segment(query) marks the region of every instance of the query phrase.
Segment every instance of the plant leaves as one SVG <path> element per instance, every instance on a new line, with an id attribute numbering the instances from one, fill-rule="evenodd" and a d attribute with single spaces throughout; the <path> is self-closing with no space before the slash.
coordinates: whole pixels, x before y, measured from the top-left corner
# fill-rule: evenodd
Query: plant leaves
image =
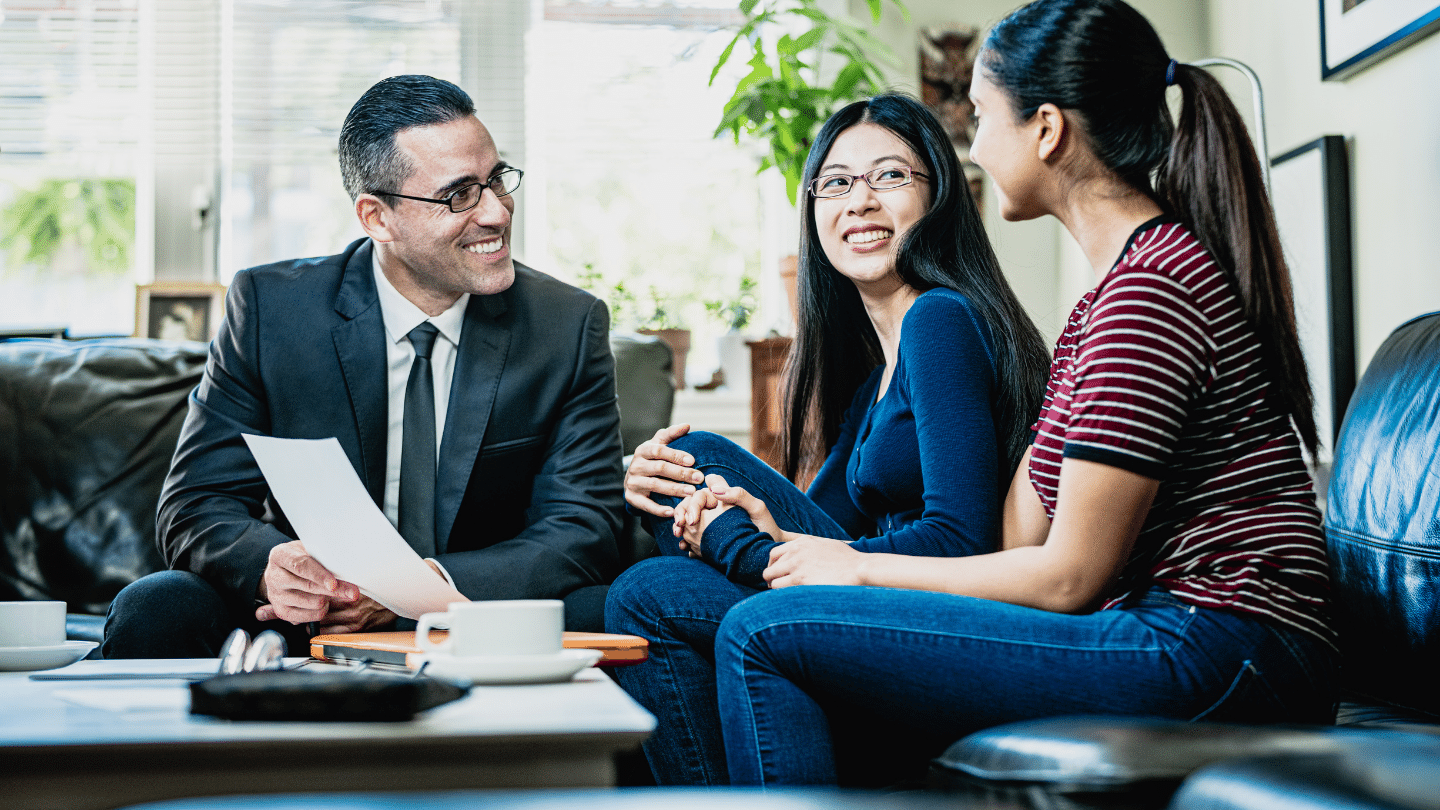
<path id="1" fill-rule="evenodd" d="M 718 59 L 710 75 L 707 86 L 712 86 L 720 71 L 729 59 L 735 46 L 742 36 L 738 33 L 727 45 Z"/>
<path id="2" fill-rule="evenodd" d="M 815 47 L 821 40 L 826 33 L 825 29 L 820 28 L 816 28 L 807 32 L 795 40 L 795 49 L 797 53 L 801 53 Z"/>
<path id="3" fill-rule="evenodd" d="M 865 75 L 864 64 L 852 62 L 840 71 L 832 87 L 832 97 L 836 100 L 852 100 L 855 96 L 855 89 Z"/>

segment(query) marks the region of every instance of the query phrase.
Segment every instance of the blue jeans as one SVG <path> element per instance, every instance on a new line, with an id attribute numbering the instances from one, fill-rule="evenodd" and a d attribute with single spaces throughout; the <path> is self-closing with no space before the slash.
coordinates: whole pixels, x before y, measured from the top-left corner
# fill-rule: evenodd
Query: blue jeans
<path id="1" fill-rule="evenodd" d="M 1064 714 L 1109 714 L 1251 722 L 1328 722 L 1334 715 L 1334 652 L 1316 638 L 1249 617 L 1187 605 L 1156 588 L 1118 608 L 1085 615 L 1060 614 L 964 596 L 872 587 L 802 586 L 760 593 L 729 610 L 714 645 L 718 702 L 730 782 L 749 785 L 887 783 L 911 777 L 950 742 L 980 729 L 1008 722 Z M 924 752 L 909 763 L 882 761 L 898 741 Z M 840 738 L 837 728 L 867 728 L 870 739 Z"/>
<path id="2" fill-rule="evenodd" d="M 707 475 L 718 474 L 731 486 L 741 487 L 764 502 L 778 525 L 784 530 L 837 539 L 849 539 L 848 533 L 792 483 L 751 453 L 728 439 L 709 432 L 694 431 L 672 442 L 671 447 L 690 453 L 696 459 L 695 467 Z M 715 519 L 706 529 L 702 545 L 702 559 L 722 572 L 732 581 L 756 589 L 765 588 L 762 572 L 768 564 L 770 551 L 777 544 L 769 535 L 759 531 L 741 509 L 730 509 Z M 673 533 L 673 520 L 645 516 L 646 522 L 662 555 L 686 557 Z M 656 494 L 651 498 L 660 504 L 673 507 L 681 499 Z"/>
<path id="3" fill-rule="evenodd" d="M 703 562 L 680 551 L 669 519 L 647 518 L 663 556 L 642 561 L 624 572 L 611 587 L 606 603 L 606 631 L 642 636 L 650 641 L 648 662 L 611 671 L 618 683 L 659 720 L 656 730 L 642 746 L 658 784 L 726 784 L 727 778 L 715 688 L 714 643 L 719 624 L 731 607 L 765 587 L 762 575 L 775 541 L 757 530 L 742 510 L 730 509 L 708 526 L 702 545 Z M 694 431 L 671 444 L 696 458 L 696 467 L 707 474 L 720 474 L 730 485 L 742 487 L 765 502 L 781 528 L 825 537 L 846 538 L 845 531 L 785 478 L 743 448 L 715 434 Z M 656 495 L 653 500 L 673 507 L 678 498 Z"/>

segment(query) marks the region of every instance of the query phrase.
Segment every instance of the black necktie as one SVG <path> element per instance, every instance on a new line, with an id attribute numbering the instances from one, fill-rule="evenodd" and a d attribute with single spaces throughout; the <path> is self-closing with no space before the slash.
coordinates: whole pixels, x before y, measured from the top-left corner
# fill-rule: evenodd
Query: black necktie
<path id="1" fill-rule="evenodd" d="M 436 452 L 436 423 L 433 377 L 430 356 L 438 331 L 431 323 L 425 321 L 408 333 L 415 355 L 407 384 L 404 404 L 399 503 L 399 531 L 406 541 L 422 557 L 432 557 L 437 551 L 434 512 L 437 457 Z"/>

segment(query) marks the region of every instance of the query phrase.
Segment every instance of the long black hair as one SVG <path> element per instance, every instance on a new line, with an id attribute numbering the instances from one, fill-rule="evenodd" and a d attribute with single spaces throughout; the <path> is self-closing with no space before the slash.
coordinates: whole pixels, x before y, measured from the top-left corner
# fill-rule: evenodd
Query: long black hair
<path id="1" fill-rule="evenodd" d="M 1258 336 L 1267 370 L 1274 376 L 1270 399 L 1293 418 L 1305 446 L 1313 453 L 1318 441 L 1311 388 L 1296 329 L 1291 285 L 1260 163 L 1240 115 L 1221 85 L 1203 69 L 1172 62 L 1154 28 L 1139 12 L 1121 0 L 1037 0 L 1010 14 L 993 28 L 980 52 L 980 68 L 1008 96 L 1019 119 L 1028 120 L 1042 104 L 1051 103 L 1075 118 L 1099 161 L 1119 178 L 1182 219 L 1237 286 L 1247 320 Z M 1165 89 L 1173 80 L 1183 97 L 1178 123 L 1172 122 Z"/>
<path id="2" fill-rule="evenodd" d="M 809 151 L 802 188 L 809 188 L 838 135 L 856 124 L 873 123 L 892 132 L 920 158 L 930 178 L 932 197 L 929 208 L 904 236 L 896 251 L 896 269 L 903 282 L 920 291 L 943 287 L 962 293 L 991 333 L 995 350 L 995 386 L 991 405 L 1004 464 L 1002 485 L 1006 487 L 1030 441 L 1029 428 L 1040 407 L 1049 360 L 1044 340 L 1002 274 L 950 140 L 933 114 L 916 100 L 900 94 L 886 94 L 845 106 L 823 125 Z M 883 360 L 879 341 L 854 284 L 831 265 L 820 243 L 813 210 L 814 198 L 807 193 L 802 210 L 802 231 L 798 265 L 798 324 L 786 376 L 786 413 L 782 436 L 785 475 L 793 480 L 813 471 L 838 438 L 841 421 L 858 388 Z"/>

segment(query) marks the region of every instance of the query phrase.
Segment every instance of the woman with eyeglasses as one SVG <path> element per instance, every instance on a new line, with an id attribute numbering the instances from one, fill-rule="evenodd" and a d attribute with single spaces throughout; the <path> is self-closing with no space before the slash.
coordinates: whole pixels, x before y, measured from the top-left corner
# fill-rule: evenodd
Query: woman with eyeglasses
<path id="1" fill-rule="evenodd" d="M 927 759 L 968 733 L 1005 722 L 1066 714 L 1115 714 L 1258 722 L 1325 722 L 1333 718 L 1335 639 L 1327 614 L 1327 566 L 1318 510 L 1301 448 L 1317 441 L 1310 392 L 1297 341 L 1288 278 L 1257 157 L 1235 107 L 1212 76 L 1170 58 L 1149 21 L 1121 0 L 1037 0 L 1005 17 L 987 36 L 975 65 L 971 94 L 979 118 L 971 154 L 996 183 L 1002 216 L 1012 221 L 1055 215 L 1076 239 L 1092 266 L 1097 284 L 1076 306 L 1058 342 L 1032 446 L 1019 466 L 1004 507 L 1001 550 L 962 559 L 855 553 L 843 545 L 803 539 L 776 548 L 764 576 L 772 589 L 736 605 L 718 631 L 714 650 L 728 773 L 737 785 L 890 781 L 922 773 Z M 1166 94 L 1174 85 L 1183 99 L 1173 123 Z"/>
<path id="2" fill-rule="evenodd" d="M 747 451 L 718 436 L 672 426 L 638 448 L 625 480 L 627 502 L 648 519 L 664 556 L 640 562 L 614 582 L 607 601 L 607 630 L 649 638 L 650 661 L 614 671 L 619 682 L 660 720 L 644 748 L 659 783 L 724 784 L 727 780 L 716 700 L 712 645 L 721 620 L 732 606 L 765 588 L 763 573 L 777 545 L 817 537 L 859 552 L 941 557 L 977 554 L 995 550 L 1005 488 L 1027 446 L 1048 362 L 1043 341 L 1000 272 L 954 150 L 938 121 L 918 101 L 899 95 L 882 95 L 839 110 L 820 130 L 807 158 L 799 267 L 799 322 L 786 379 L 785 478 Z M 805 493 L 790 483 L 819 468 Z"/>

